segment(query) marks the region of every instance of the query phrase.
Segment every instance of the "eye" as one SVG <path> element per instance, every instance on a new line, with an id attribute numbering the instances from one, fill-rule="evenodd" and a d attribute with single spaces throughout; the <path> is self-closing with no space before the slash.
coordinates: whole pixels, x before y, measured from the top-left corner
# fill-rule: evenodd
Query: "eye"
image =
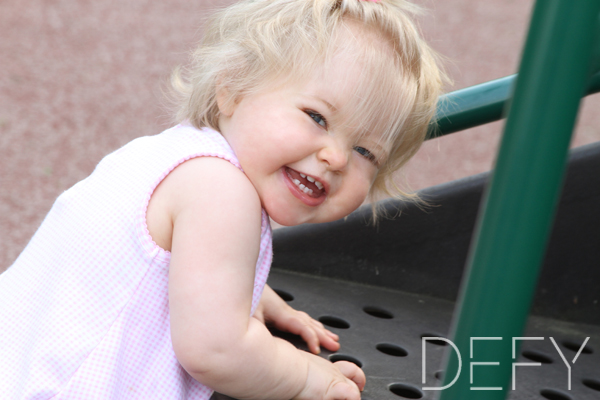
<path id="1" fill-rule="evenodd" d="M 375 155 L 367 149 L 363 147 L 357 146 L 356 145 L 353 149 L 362 156 L 371 161 L 374 165 L 378 166 L 379 164 Z"/>
<path id="2" fill-rule="evenodd" d="M 327 128 L 327 122 L 325 118 L 320 114 L 316 112 L 309 110 L 305 111 L 305 113 L 311 117 L 315 122 L 324 128 Z"/>

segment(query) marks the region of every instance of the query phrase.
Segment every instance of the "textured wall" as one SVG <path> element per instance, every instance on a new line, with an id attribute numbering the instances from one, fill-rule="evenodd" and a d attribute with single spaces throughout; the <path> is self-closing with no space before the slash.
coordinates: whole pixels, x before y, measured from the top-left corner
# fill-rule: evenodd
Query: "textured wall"
<path id="1" fill-rule="evenodd" d="M 8 267 L 26 244 L 59 194 L 89 174 L 102 157 L 136 137 L 158 133 L 170 125 L 171 118 L 162 94 L 173 66 L 186 63 L 188 51 L 201 36 L 201 22 L 211 8 L 227 3 L 223 1 L 192 1 L 172 0 L 165 2 L 138 0 L 119 1 L 113 0 L 3 0 L 0 4 L 0 272 Z M 532 3 L 531 0 L 497 0 L 493 1 L 459 0 L 435 1 L 429 0 L 420 2 L 430 9 L 429 16 L 422 19 L 422 29 L 434 47 L 448 59 L 448 70 L 455 83 L 452 90 L 515 73 Z M 427 143 L 407 169 L 408 182 L 417 189 L 490 169 L 501 126 L 500 122 Z M 576 140 L 578 145 L 600 139 L 600 116 L 592 113 L 600 104 L 598 95 L 586 101 Z"/>

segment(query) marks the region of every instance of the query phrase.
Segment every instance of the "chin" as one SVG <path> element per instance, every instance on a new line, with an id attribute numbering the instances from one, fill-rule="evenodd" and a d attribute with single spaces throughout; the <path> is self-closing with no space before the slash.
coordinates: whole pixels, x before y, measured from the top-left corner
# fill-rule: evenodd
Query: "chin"
<path id="1" fill-rule="evenodd" d="M 299 220 L 289 217 L 291 216 L 286 216 L 283 218 L 279 218 L 276 216 L 274 217 L 269 214 L 270 218 L 276 223 L 281 226 L 287 227 L 301 225 L 301 224 L 309 222 L 310 221 Z"/>

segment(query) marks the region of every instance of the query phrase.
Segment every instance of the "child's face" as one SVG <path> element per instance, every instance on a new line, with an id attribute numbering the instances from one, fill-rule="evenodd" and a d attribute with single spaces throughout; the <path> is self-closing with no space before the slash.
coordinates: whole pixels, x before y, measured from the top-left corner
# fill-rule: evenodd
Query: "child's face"
<path id="1" fill-rule="evenodd" d="M 336 220 L 349 214 L 362 204 L 368 194 L 378 169 L 377 165 L 388 155 L 378 143 L 378 134 L 368 133 L 357 139 L 353 127 L 343 125 L 343 115 L 336 115 L 343 109 L 345 114 L 349 112 L 360 113 L 362 110 L 346 110 L 345 103 L 353 92 L 360 68 L 350 54 L 341 53 L 335 56 L 329 68 L 317 71 L 308 79 L 301 82 L 282 85 L 255 95 L 246 96 L 232 107 L 222 107 L 219 123 L 221 132 L 233 148 L 246 174 L 256 189 L 264 207 L 272 219 L 278 223 L 287 226 Z"/>

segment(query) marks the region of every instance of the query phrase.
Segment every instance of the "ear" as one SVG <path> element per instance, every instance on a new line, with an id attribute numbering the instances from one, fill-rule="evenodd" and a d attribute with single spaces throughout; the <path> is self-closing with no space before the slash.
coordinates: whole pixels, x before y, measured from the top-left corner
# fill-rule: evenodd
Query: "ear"
<path id="1" fill-rule="evenodd" d="M 224 85 L 223 85 L 218 82 L 216 86 L 216 95 L 217 105 L 222 116 L 230 117 L 233 113 L 235 109 L 237 104 L 235 100 L 231 98 L 230 92 L 228 88 Z"/>

